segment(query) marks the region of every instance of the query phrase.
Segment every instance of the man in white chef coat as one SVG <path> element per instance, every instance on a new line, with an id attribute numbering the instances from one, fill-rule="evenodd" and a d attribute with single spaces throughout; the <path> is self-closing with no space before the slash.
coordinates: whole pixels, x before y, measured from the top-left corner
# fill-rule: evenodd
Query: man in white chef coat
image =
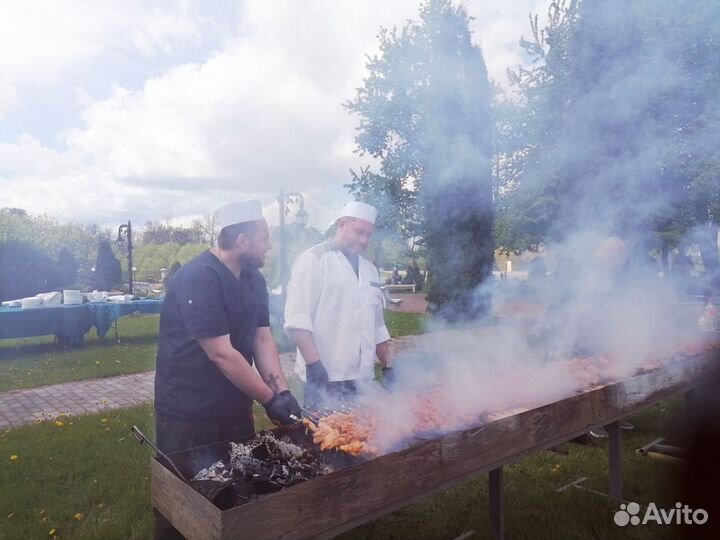
<path id="1" fill-rule="evenodd" d="M 383 317 L 383 295 L 378 270 L 371 262 L 362 256 L 372 237 L 377 210 L 361 201 L 346 203 L 337 223 L 337 231 L 333 239 L 316 245 L 302 253 L 295 261 L 287 291 L 285 314 L 285 329 L 297 346 L 296 372 L 305 383 L 305 405 L 313 410 L 321 407 L 326 398 L 342 399 L 351 397 L 357 391 L 357 381 L 373 380 L 376 357 L 381 362 L 386 383 L 393 384 L 394 376 L 390 363 L 388 343 L 390 337 Z"/>

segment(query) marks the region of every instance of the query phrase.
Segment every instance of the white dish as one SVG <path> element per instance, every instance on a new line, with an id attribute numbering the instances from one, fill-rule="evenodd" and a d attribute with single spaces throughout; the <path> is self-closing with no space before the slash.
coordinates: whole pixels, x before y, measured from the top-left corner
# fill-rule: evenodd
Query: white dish
<path id="1" fill-rule="evenodd" d="M 38 308 L 42 307 L 43 303 L 42 298 L 33 297 L 29 297 L 21 299 L 21 305 L 22 309 L 27 309 Z"/>
<path id="2" fill-rule="evenodd" d="M 108 295 L 107 291 L 92 291 L 94 292 L 87 293 L 87 297 L 90 302 L 103 302 L 107 300 Z"/>
<path id="3" fill-rule="evenodd" d="M 83 301 L 82 296 L 79 290 L 63 290 L 63 303 L 67 305 L 73 305 L 82 304 Z"/>
<path id="4" fill-rule="evenodd" d="M 50 306 L 51 305 L 57 305 L 61 304 L 62 298 L 62 293 L 58 292 L 50 292 L 46 293 L 37 294 L 36 297 L 42 299 L 44 305 Z"/>

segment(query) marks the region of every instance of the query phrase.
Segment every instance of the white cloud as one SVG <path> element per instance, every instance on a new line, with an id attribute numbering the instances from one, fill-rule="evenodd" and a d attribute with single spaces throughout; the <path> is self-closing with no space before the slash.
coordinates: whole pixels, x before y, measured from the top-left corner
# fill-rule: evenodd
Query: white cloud
<path id="1" fill-rule="evenodd" d="M 87 2 L 80 0 L 47 0 L 28 2 L 3 2 L 0 30 L 3 45 L 0 49 L 0 71 L 4 79 L 0 85 L 0 116 L 18 101 L 6 98 L 18 92 L 18 87 L 28 83 L 46 83 L 57 79 L 73 66 L 88 62 L 110 48 L 122 50 L 127 54 L 150 57 L 160 52 L 169 52 L 177 40 L 198 39 L 198 18 L 194 16 L 192 6 L 185 1 L 165 2 L 150 2 L 135 0 Z"/>
<path id="2" fill-rule="evenodd" d="M 241 6 L 232 35 L 204 60 L 179 64 L 164 70 L 135 89 L 116 85 L 109 98 L 95 99 L 78 84 L 73 98 L 82 110 L 79 126 L 58 132 L 63 150 L 47 149 L 29 135 L 0 145 L 0 206 L 20 206 L 32 212 L 46 212 L 62 218 L 109 223 L 130 217 L 135 221 L 202 214 L 231 199 L 254 195 L 270 205 L 279 189 L 306 192 L 311 222 L 324 226 L 341 199 L 348 197 L 342 186 L 349 179 L 347 169 L 365 162 L 352 153 L 355 121 L 341 106 L 363 82 L 365 55 L 377 52 L 379 27 L 403 26 L 407 18 L 417 18 L 418 0 L 381 1 L 327 0 L 312 2 L 250 0 Z M 136 0 L 122 4 L 83 3 L 85 14 L 80 18 L 69 15 L 80 10 L 76 4 L 52 2 L 40 21 L 14 30 L 14 42 L 29 41 L 29 27 L 49 35 L 19 59 L 11 60 L 0 52 L 0 71 L 9 65 L 11 85 L 62 77 L 70 62 L 90 62 L 108 48 L 124 50 L 142 63 L 151 55 L 167 53 L 182 39 L 202 39 L 197 30 L 214 23 L 194 14 L 191 3 L 177 3 L 165 9 Z M 548 1 L 528 0 L 507 4 L 497 1 L 467 3 L 476 39 L 482 46 L 491 77 L 504 81 L 504 68 L 522 62 L 517 40 L 528 28 L 527 13 L 546 5 Z M 0 107 L 17 99 L 0 84 Z M 13 13 L 15 19 L 29 9 L 20 4 Z M 57 27 L 47 21 L 57 19 Z"/>

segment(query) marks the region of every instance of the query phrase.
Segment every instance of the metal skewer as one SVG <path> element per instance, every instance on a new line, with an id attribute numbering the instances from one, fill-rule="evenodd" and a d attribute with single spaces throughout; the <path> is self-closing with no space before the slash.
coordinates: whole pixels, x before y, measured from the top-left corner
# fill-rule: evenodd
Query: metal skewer
<path id="1" fill-rule="evenodd" d="M 317 424 L 319 423 L 320 419 L 317 415 L 314 414 L 310 411 L 306 409 L 301 407 L 301 410 L 304 414 L 306 418 L 307 418 L 314 423 Z"/>

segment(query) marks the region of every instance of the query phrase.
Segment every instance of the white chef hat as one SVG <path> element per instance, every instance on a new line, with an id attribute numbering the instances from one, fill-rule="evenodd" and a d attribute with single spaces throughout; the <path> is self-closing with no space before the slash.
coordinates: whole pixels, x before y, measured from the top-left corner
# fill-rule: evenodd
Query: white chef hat
<path id="1" fill-rule="evenodd" d="M 261 204 L 259 200 L 249 200 L 230 204 L 223 206 L 216 210 L 215 217 L 217 226 L 221 229 L 228 226 L 240 223 L 260 220 L 264 219 L 262 212 Z"/>
<path id="2" fill-rule="evenodd" d="M 363 202 L 354 201 L 345 203 L 339 218 L 346 217 L 351 217 L 364 220 L 374 224 L 377 214 L 376 208 Z"/>

